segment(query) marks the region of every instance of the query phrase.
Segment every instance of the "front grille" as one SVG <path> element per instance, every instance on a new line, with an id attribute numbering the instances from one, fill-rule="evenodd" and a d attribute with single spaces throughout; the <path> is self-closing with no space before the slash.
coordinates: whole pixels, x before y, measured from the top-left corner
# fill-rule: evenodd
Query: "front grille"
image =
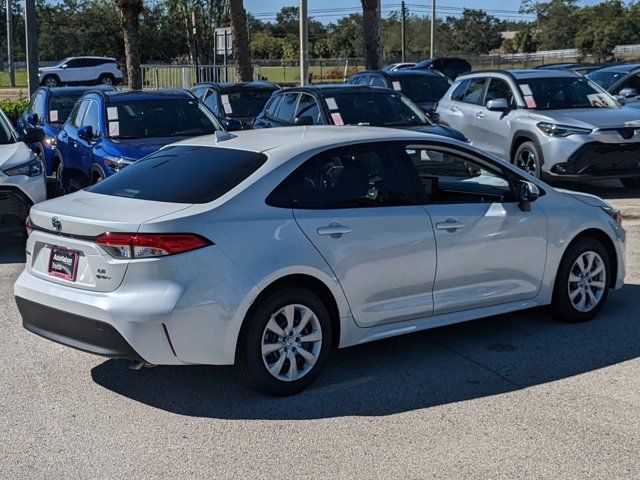
<path id="1" fill-rule="evenodd" d="M 625 174 L 636 172 L 640 177 L 640 143 L 612 144 L 593 142 L 584 145 L 575 152 L 569 159 L 566 165 L 566 173 L 572 174 L 599 175 L 610 175 L 618 173 Z"/>
<path id="2" fill-rule="evenodd" d="M 11 222 L 13 223 L 16 219 L 22 222 L 28 215 L 31 204 L 30 200 L 19 190 L 11 187 L 0 187 L 0 223 Z"/>

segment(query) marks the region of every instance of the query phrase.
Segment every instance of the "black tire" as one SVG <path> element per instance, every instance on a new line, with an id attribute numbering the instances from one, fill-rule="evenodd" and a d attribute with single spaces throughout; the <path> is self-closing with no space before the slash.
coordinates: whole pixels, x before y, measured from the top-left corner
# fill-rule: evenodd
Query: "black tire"
<path id="1" fill-rule="evenodd" d="M 61 83 L 59 78 L 55 75 L 46 75 L 43 79 L 41 83 L 41 85 L 46 86 L 51 88 L 61 86 Z"/>
<path id="2" fill-rule="evenodd" d="M 631 177 L 627 178 L 624 178 L 620 179 L 621 183 L 627 188 L 634 189 L 640 189 L 640 177 Z"/>
<path id="3" fill-rule="evenodd" d="M 283 396 L 295 394 L 307 388 L 319 375 L 329 356 L 332 343 L 332 326 L 329 314 L 323 302 L 312 292 L 303 288 L 295 287 L 285 287 L 270 294 L 251 310 L 245 321 L 238 340 L 236 359 L 236 363 L 246 382 L 252 388 L 276 396 Z M 322 336 L 320 348 L 317 354 L 315 364 L 299 380 L 287 381 L 278 379 L 267 370 L 266 360 L 263 360 L 262 351 L 263 335 L 273 334 L 267 329 L 267 325 L 275 314 L 287 305 L 297 305 L 308 308 L 314 313 L 320 327 Z M 290 361 L 286 357 L 281 367 L 282 371 L 286 371 Z M 284 353 L 272 352 L 276 359 Z M 295 356 L 305 365 L 304 358 Z M 298 324 L 300 319 L 296 313 Z"/>
<path id="4" fill-rule="evenodd" d="M 587 321 L 593 318 L 601 309 L 605 303 L 608 295 L 608 291 L 611 284 L 611 262 L 607 250 L 601 242 L 596 239 L 588 237 L 583 237 L 572 243 L 568 248 L 563 257 L 558 270 L 554 287 L 553 300 L 551 306 L 551 314 L 558 320 L 570 323 L 575 323 Z M 601 257 L 604 267 L 604 278 L 605 286 L 601 296 L 595 307 L 588 311 L 580 311 L 573 304 L 570 298 L 569 291 L 570 286 L 569 282 L 569 278 L 572 268 L 579 257 L 588 252 L 594 252 Z"/>
<path id="5" fill-rule="evenodd" d="M 537 178 L 541 178 L 541 168 L 542 154 L 536 143 L 532 141 L 525 141 L 519 146 L 514 155 L 512 162 L 515 166 L 536 177 Z"/>
<path id="6" fill-rule="evenodd" d="M 62 162 L 58 160 L 55 173 L 55 187 L 56 185 L 55 191 L 57 195 L 65 195 L 66 193 L 65 188 L 64 173 L 64 167 Z"/>
<path id="7" fill-rule="evenodd" d="M 97 83 L 100 85 L 107 85 L 114 86 L 116 85 L 116 81 L 114 76 L 110 74 L 101 74 L 99 78 Z"/>
<path id="8" fill-rule="evenodd" d="M 90 183 L 86 177 L 78 170 L 64 168 L 63 162 L 59 162 L 56 172 L 56 190 L 61 195 L 66 195 L 81 190 L 89 185 Z"/>
<path id="9" fill-rule="evenodd" d="M 91 184 L 94 185 L 101 182 L 102 181 L 106 178 L 104 174 L 104 173 L 99 170 L 93 171 Z"/>

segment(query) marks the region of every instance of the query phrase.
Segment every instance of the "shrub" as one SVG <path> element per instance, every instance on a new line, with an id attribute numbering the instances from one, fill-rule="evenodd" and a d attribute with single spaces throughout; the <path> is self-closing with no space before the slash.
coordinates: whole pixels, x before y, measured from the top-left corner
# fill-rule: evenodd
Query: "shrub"
<path id="1" fill-rule="evenodd" d="M 11 122 L 15 124 L 18 118 L 24 111 L 28 105 L 29 101 L 28 99 L 22 97 L 18 99 L 4 99 L 0 100 L 0 107 L 4 112 L 10 120 Z"/>
<path id="2" fill-rule="evenodd" d="M 335 80 L 344 78 L 344 67 L 340 66 L 341 67 L 336 67 L 329 70 L 323 73 L 323 79 L 331 79 Z M 348 67 L 346 79 L 353 75 L 358 71 L 357 67 Z"/>

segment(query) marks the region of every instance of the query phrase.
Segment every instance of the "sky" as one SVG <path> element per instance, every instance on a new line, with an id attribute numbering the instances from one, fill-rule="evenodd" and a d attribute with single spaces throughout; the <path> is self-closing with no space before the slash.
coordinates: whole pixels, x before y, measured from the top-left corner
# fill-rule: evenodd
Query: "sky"
<path id="1" fill-rule="evenodd" d="M 524 16 L 518 12 L 521 0 L 436 0 L 437 16 L 449 16 L 460 12 L 464 7 L 469 8 L 484 9 L 490 14 L 506 19 L 525 20 L 532 17 Z M 325 23 L 361 10 L 361 0 L 308 0 L 309 15 Z M 299 4 L 298 0 L 244 0 L 245 9 L 263 21 L 271 21 L 275 19 L 275 13 L 285 6 L 295 6 Z M 430 12 L 431 6 L 431 0 L 405 0 L 409 12 L 424 15 Z M 400 0 L 382 0 L 382 16 L 393 10 L 399 10 Z M 597 4 L 601 0 L 581 0 L 580 5 L 588 5 Z"/>

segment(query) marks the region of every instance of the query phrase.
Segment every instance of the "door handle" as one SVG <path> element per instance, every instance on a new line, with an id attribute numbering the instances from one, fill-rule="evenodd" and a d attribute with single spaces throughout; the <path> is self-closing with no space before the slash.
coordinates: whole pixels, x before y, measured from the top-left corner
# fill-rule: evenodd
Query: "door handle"
<path id="1" fill-rule="evenodd" d="M 317 234 L 321 236 L 331 236 L 335 238 L 339 238 L 342 235 L 352 232 L 351 228 L 337 223 L 333 223 L 328 226 L 322 227 L 317 228 Z"/>
<path id="2" fill-rule="evenodd" d="M 451 232 L 455 231 L 459 229 L 464 228 L 464 224 L 454 220 L 446 220 L 448 221 L 436 223 L 436 229 L 439 230 L 445 230 Z"/>
<path id="3" fill-rule="evenodd" d="M 485 116 L 483 112 L 481 111 L 479 111 L 474 115 L 478 118 L 483 118 Z"/>
<path id="4" fill-rule="evenodd" d="M 457 112 L 460 110 L 456 107 L 452 106 L 450 108 L 449 106 L 449 111 L 453 113 Z"/>

